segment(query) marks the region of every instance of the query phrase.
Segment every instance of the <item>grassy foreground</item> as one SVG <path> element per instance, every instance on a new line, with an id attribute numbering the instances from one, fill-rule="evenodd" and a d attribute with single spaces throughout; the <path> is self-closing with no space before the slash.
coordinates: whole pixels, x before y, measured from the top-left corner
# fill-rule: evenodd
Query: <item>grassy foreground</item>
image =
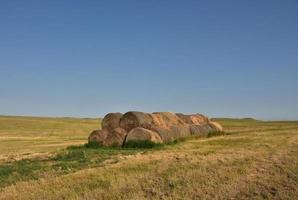
<path id="1" fill-rule="evenodd" d="M 92 129 L 98 128 L 98 119 L 62 119 L 38 118 L 0 117 L 0 155 L 2 159 L 0 163 L 0 199 L 297 199 L 298 192 L 298 122 L 266 122 L 247 119 L 243 120 L 231 119 L 217 119 L 225 128 L 226 135 L 202 139 L 191 139 L 171 145 L 150 149 L 105 149 L 87 148 L 82 145 Z M 66 148 L 70 145 L 79 145 Z"/>

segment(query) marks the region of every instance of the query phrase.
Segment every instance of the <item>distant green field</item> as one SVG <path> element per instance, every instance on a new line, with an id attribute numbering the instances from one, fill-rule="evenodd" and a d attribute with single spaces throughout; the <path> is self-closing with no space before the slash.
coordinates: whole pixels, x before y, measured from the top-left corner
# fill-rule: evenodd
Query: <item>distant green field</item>
<path id="1" fill-rule="evenodd" d="M 222 124 L 226 135 L 200 139 L 192 138 L 169 145 L 151 149 L 87 148 L 84 145 L 90 131 L 99 128 L 99 119 L 45 118 L 17 117 L 0 117 L 0 155 L 2 159 L 0 163 L 0 199 L 297 199 L 298 193 L 298 122 L 277 122 L 261 121 L 250 119 L 227 119 L 221 118 L 216 120 Z"/>

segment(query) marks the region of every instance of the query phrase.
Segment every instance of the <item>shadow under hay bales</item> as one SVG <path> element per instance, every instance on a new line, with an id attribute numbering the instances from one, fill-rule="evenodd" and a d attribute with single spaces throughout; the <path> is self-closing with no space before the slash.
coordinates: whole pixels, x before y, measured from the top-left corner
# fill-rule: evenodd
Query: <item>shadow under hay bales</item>
<path id="1" fill-rule="evenodd" d="M 123 147 L 126 148 L 136 148 L 145 149 L 150 148 L 148 149 L 155 148 L 159 148 L 164 146 L 163 144 L 159 143 L 155 143 L 151 141 L 145 140 L 143 141 L 129 141 L 125 143 Z"/>

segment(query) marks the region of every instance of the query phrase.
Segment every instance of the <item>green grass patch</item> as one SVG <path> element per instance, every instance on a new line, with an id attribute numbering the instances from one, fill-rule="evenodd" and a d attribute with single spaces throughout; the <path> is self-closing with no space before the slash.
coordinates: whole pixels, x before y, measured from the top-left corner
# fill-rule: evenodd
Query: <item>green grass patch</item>
<path id="1" fill-rule="evenodd" d="M 198 138 L 200 138 L 196 136 L 192 136 L 194 137 L 188 137 L 175 139 L 175 140 L 170 142 L 164 143 L 155 143 L 151 141 L 146 140 L 142 141 L 130 141 L 124 144 L 124 148 L 149 149 L 163 149 L 163 147 L 170 146 L 178 145 L 178 144 L 182 143 L 191 139 Z"/>
<path id="2" fill-rule="evenodd" d="M 123 147 L 126 148 L 137 148 L 144 149 L 159 148 L 163 146 L 163 144 L 159 143 L 155 143 L 151 141 L 145 140 L 141 141 L 129 141 L 125 143 Z"/>
<path id="3" fill-rule="evenodd" d="M 103 148 L 103 145 L 101 143 L 93 141 L 91 141 L 87 143 L 84 145 L 84 147 L 89 148 L 95 149 L 102 148 Z"/>
<path id="4" fill-rule="evenodd" d="M 167 142 L 166 145 L 174 146 L 172 145 L 177 145 L 178 144 L 186 141 L 195 138 L 193 137 L 190 137 L 186 138 L 180 138 L 173 140 L 175 141 Z"/>
<path id="5" fill-rule="evenodd" d="M 10 163 L 3 165 L 0 166 L 0 188 L 14 183 L 18 181 L 22 181 L 30 179 L 37 179 L 39 175 L 40 171 L 40 169 L 46 168 L 45 163 L 40 162 L 32 160 L 20 160 L 22 161 L 17 161 L 13 163 Z"/>
<path id="6" fill-rule="evenodd" d="M 40 159 L 36 158 L 10 162 L 0 165 L 0 189 L 2 188 L 20 181 L 26 181 L 40 178 L 45 177 L 49 174 L 59 176 L 59 175 L 71 173 L 79 170 L 88 168 L 93 167 L 102 166 L 103 161 L 111 158 L 116 155 L 129 155 L 134 154 L 139 151 L 137 149 L 133 149 L 107 148 L 108 147 L 103 148 L 94 144 L 90 145 L 84 144 L 86 145 L 74 146 L 70 146 L 64 150 L 60 150 L 54 157 L 45 159 Z"/>

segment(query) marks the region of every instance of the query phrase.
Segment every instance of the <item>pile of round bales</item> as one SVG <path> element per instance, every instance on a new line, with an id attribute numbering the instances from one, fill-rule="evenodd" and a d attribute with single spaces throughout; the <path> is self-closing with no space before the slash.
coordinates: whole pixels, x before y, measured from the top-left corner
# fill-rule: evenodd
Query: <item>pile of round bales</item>
<path id="1" fill-rule="evenodd" d="M 203 137 L 207 137 L 211 133 L 223 133 L 223 128 L 219 123 L 212 121 L 207 117 L 201 114 L 197 114 L 187 115 L 179 113 L 164 112 L 146 113 L 133 111 L 135 112 L 128 112 L 124 114 L 118 113 L 110 113 L 105 116 L 102 121 L 102 129 L 93 131 L 90 135 L 88 139 L 89 142 L 95 142 L 99 143 L 103 146 L 122 146 L 131 141 L 135 142 L 142 141 L 148 141 L 156 143 L 166 143 L 174 141 L 180 138 L 183 138 L 195 135 Z"/>

